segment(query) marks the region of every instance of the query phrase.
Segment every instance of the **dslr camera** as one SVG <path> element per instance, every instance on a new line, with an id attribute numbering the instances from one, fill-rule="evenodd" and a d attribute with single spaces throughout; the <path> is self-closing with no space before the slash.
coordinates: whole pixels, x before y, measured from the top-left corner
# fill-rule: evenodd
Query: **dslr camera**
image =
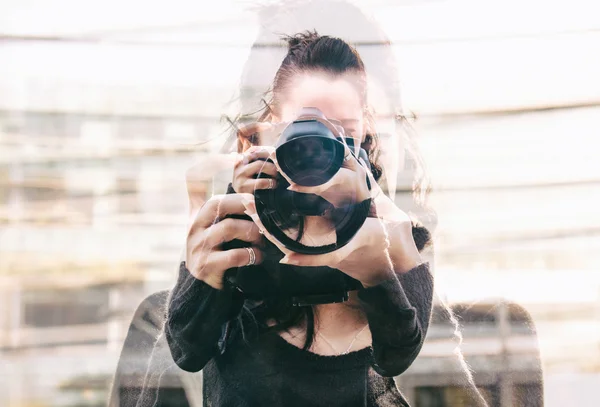
<path id="1" fill-rule="evenodd" d="M 323 254 L 339 249 L 348 243 L 362 226 L 369 213 L 371 200 L 350 204 L 340 208 L 336 207 L 320 196 L 288 190 L 290 180 L 297 185 L 313 187 L 324 184 L 333 178 L 342 167 L 345 159 L 361 157 L 368 167 L 369 160 L 366 152 L 354 138 L 347 136 L 340 122 L 328 118 L 317 108 L 303 108 L 295 120 L 275 127 L 278 131 L 274 154 L 282 174 L 278 174 L 276 188 L 253 191 L 257 212 L 265 228 L 282 244 L 291 251 L 306 254 Z M 273 243 L 267 242 L 263 264 L 232 269 L 226 271 L 225 278 L 228 283 L 244 293 L 248 298 L 261 299 L 267 297 L 288 298 L 296 305 L 320 304 L 345 301 L 348 297 L 348 292 L 361 287 L 359 282 L 338 270 L 327 267 L 302 267 L 278 263 L 284 255 Z M 326 216 L 335 234 L 335 242 L 323 245 L 310 245 L 302 242 L 306 217 Z M 226 244 L 225 249 L 249 246 L 246 242 L 235 240 Z M 271 176 L 259 172 L 257 177 L 266 178 Z M 370 189 L 368 176 L 366 182 Z"/>

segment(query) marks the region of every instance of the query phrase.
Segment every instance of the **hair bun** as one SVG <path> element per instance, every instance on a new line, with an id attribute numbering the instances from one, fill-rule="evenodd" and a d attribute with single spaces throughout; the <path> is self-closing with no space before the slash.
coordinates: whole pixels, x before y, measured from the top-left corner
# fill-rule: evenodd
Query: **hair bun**
<path id="1" fill-rule="evenodd" d="M 316 30 L 311 31 L 307 30 L 307 31 L 296 34 L 292 36 L 288 36 L 284 38 L 288 45 L 288 54 L 296 50 L 304 47 L 313 42 L 317 41 L 320 37 Z"/>
<path id="2" fill-rule="evenodd" d="M 417 219 L 411 219 L 412 229 L 412 234 L 417 248 L 419 252 L 428 247 L 433 243 L 431 234 L 428 229 L 424 226 Z"/>

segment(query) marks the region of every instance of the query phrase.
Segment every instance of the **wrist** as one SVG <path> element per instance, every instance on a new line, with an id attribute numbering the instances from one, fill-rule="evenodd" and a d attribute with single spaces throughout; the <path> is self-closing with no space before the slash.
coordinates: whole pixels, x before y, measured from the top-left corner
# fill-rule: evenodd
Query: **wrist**
<path id="1" fill-rule="evenodd" d="M 224 285 L 222 276 L 221 278 L 220 278 L 216 276 L 209 276 L 202 279 L 203 282 L 211 287 L 220 291 L 224 290 Z"/>
<path id="2" fill-rule="evenodd" d="M 224 273 L 199 273 L 201 274 L 196 273 L 192 273 L 187 266 L 187 262 L 182 262 L 180 267 L 184 267 L 187 272 L 188 273 L 197 280 L 201 281 L 205 284 L 210 286 L 218 290 L 224 290 Z"/>
<path id="3" fill-rule="evenodd" d="M 386 270 L 382 270 L 381 272 L 375 273 L 372 277 L 367 280 L 361 282 L 361 284 L 365 289 L 379 285 L 384 282 L 391 279 L 395 278 L 394 270 L 388 269 Z"/>
<path id="4" fill-rule="evenodd" d="M 403 245 L 403 250 L 399 252 L 390 251 L 392 261 L 393 265 L 393 271 L 397 274 L 404 274 L 408 272 L 422 263 L 422 258 L 415 245 L 413 240 L 413 245 Z"/>
<path id="5" fill-rule="evenodd" d="M 400 265 L 394 267 L 394 271 L 398 274 L 405 274 L 409 272 L 411 270 L 415 268 L 423 262 L 419 261 L 413 260 L 414 261 L 410 261 L 404 262 Z"/>
<path id="6" fill-rule="evenodd" d="M 412 234 L 412 224 L 409 222 L 403 222 L 400 224 L 396 224 L 387 228 L 394 231 L 390 235 L 390 246 L 389 251 L 393 269 L 396 274 L 404 274 L 412 269 L 422 263 L 421 255 L 417 247 Z"/>

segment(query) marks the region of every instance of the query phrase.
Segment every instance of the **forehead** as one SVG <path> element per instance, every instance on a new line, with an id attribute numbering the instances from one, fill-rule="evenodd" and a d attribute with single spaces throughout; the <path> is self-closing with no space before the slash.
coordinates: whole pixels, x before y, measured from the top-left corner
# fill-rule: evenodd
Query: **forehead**
<path id="1" fill-rule="evenodd" d="M 281 119 L 284 121 L 293 120 L 300 109 L 304 107 L 314 107 L 319 109 L 329 118 L 340 120 L 361 120 L 363 108 L 357 86 L 358 76 L 352 73 L 348 73 L 333 77 L 322 73 L 302 73 L 293 78 L 280 100 Z"/>

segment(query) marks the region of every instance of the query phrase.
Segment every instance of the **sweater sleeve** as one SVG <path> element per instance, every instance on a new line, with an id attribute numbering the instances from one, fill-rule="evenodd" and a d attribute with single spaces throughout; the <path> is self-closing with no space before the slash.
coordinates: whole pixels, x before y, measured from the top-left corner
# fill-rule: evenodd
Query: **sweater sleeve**
<path id="1" fill-rule="evenodd" d="M 411 365 L 418 355 L 421 349 L 428 329 L 432 311 L 433 289 L 433 279 L 427 262 L 419 265 L 405 273 L 397 275 L 375 286 L 360 290 L 358 296 L 366 312 L 372 337 L 373 355 L 373 367 L 380 375 L 388 377 L 400 375 Z"/>
<path id="2" fill-rule="evenodd" d="M 244 301 L 242 293 L 227 286 L 223 290 L 219 290 L 194 277 L 186 268 L 185 262 L 180 262 L 178 281 L 169 295 L 165 328 L 166 339 L 174 361 L 181 369 L 191 372 L 196 372 L 202 369 L 207 362 L 219 352 L 219 343 L 225 324 L 237 316 L 241 310 Z"/>

